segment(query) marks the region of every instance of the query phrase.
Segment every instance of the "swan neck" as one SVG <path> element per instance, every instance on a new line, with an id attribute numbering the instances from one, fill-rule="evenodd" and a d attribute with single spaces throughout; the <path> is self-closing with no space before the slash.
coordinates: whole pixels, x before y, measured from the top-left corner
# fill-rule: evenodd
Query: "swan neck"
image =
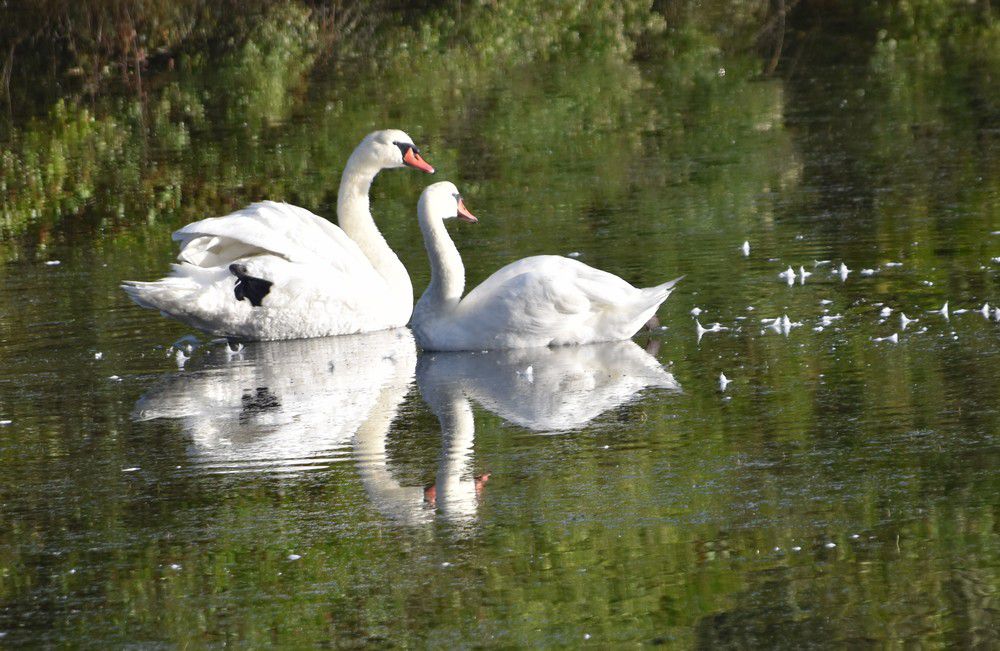
<path id="1" fill-rule="evenodd" d="M 396 254 L 391 249 L 375 223 L 370 208 L 369 190 L 375 177 L 382 168 L 366 160 L 361 145 L 356 149 L 349 159 L 342 175 L 338 196 L 337 213 L 339 226 L 360 248 L 375 269 L 387 283 L 399 302 L 412 307 L 412 287 L 408 273 Z"/>
<path id="2" fill-rule="evenodd" d="M 369 191 L 372 183 L 380 169 L 364 162 L 358 148 L 349 158 L 342 175 L 338 195 L 338 221 L 340 226 L 351 239 L 357 241 L 378 233 L 370 211 Z"/>
<path id="3" fill-rule="evenodd" d="M 431 267 L 431 282 L 421 298 L 421 303 L 437 312 L 453 310 L 461 300 L 465 282 L 464 267 L 460 254 L 445 227 L 443 220 L 428 216 L 422 201 L 418 210 L 419 221 Z"/>

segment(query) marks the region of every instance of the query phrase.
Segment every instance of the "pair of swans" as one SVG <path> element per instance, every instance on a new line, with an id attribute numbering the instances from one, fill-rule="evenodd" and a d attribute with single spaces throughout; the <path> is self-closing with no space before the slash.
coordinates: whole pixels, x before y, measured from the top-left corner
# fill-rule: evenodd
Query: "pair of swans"
<path id="1" fill-rule="evenodd" d="M 370 133 L 352 153 L 342 176 L 337 209 L 340 228 L 302 208 L 283 203 L 261 202 L 224 217 L 204 219 L 177 230 L 172 237 L 180 243 L 179 261 L 169 277 L 153 282 L 125 282 L 122 287 L 137 303 L 214 334 L 250 340 L 288 339 L 367 332 L 404 326 L 410 320 L 418 344 L 424 349 L 445 351 L 517 348 L 626 340 L 650 320 L 678 280 L 639 290 L 617 276 L 560 256 L 534 256 L 517 261 L 496 272 L 464 298 L 464 269 L 461 257 L 444 227 L 444 220 L 456 217 L 469 222 L 478 221 L 465 207 L 457 188 L 450 182 L 435 183 L 424 190 L 418 204 L 418 215 L 432 269 L 432 281 L 414 309 L 411 282 L 404 266 L 379 233 L 370 211 L 368 191 L 380 170 L 408 166 L 433 174 L 408 135 L 395 129 Z"/>

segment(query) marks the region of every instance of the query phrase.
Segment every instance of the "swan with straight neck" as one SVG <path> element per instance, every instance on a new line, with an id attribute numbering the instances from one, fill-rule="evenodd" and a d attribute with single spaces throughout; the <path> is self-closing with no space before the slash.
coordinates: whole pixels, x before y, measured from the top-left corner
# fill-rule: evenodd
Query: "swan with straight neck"
<path id="1" fill-rule="evenodd" d="M 501 268 L 464 297 L 464 268 L 461 257 L 444 225 L 445 219 L 458 218 L 467 222 L 479 221 L 466 208 L 457 188 L 451 182 L 439 182 L 426 187 L 418 203 L 418 217 L 431 267 L 431 281 L 414 309 L 411 323 L 418 345 L 425 350 L 481 350 L 581 344 L 628 339 L 652 318 L 680 278 L 649 288 L 636 288 L 617 276 L 591 267 L 573 259 L 550 255 L 528 257 Z"/>

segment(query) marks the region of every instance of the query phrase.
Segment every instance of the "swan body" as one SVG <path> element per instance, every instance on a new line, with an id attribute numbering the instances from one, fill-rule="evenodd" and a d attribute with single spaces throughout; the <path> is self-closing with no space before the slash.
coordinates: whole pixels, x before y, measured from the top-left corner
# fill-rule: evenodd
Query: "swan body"
<path id="1" fill-rule="evenodd" d="M 548 255 L 529 257 L 510 264 L 497 271 L 463 298 L 464 270 L 460 256 L 445 228 L 443 220 L 454 217 L 473 222 L 477 220 L 466 210 L 454 185 L 448 182 L 434 184 L 425 189 L 418 205 L 418 215 L 432 269 L 431 282 L 415 307 L 411 324 L 418 344 L 422 349 L 444 351 L 501 349 L 581 344 L 628 339 L 646 323 L 670 294 L 679 278 L 651 288 L 637 288 L 613 274 L 590 267 L 574 259 Z"/>
<path id="2" fill-rule="evenodd" d="M 176 231 L 172 238 L 180 243 L 179 263 L 173 265 L 171 275 L 156 282 L 125 281 L 123 288 L 137 304 L 214 334 L 251 340 L 290 339 L 373 331 L 404 326 L 409 319 L 414 299 L 408 273 L 378 230 L 371 215 L 368 194 L 372 182 L 380 170 L 408 165 L 431 173 L 434 169 L 421 159 L 411 139 L 400 130 L 387 130 L 370 133 L 353 152 L 344 170 L 338 196 L 339 227 L 305 209 L 285 203 L 266 201 L 253 204 L 229 215 L 197 221 Z"/>

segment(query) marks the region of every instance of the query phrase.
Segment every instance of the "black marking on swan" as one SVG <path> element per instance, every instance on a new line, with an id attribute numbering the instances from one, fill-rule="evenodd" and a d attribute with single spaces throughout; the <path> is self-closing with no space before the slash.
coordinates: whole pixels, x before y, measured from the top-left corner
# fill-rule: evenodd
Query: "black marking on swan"
<path id="1" fill-rule="evenodd" d="M 240 301 L 246 299 L 255 307 L 261 306 L 263 300 L 268 294 L 274 282 L 251 276 L 247 274 L 246 266 L 234 263 L 229 266 L 229 270 L 236 278 L 234 292 L 236 299 Z"/>
<path id="2" fill-rule="evenodd" d="M 406 157 L 407 151 L 412 149 L 415 154 L 419 155 L 420 153 L 419 149 L 412 143 L 404 143 L 396 141 L 392 142 L 400 149 L 402 157 Z"/>

